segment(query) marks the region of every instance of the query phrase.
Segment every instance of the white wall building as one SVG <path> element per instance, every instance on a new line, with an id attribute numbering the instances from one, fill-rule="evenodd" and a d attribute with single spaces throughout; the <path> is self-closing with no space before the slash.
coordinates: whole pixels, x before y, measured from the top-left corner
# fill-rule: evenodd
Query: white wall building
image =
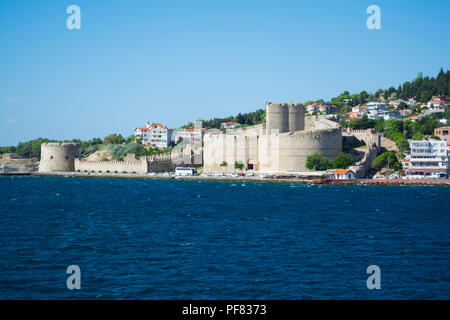
<path id="1" fill-rule="evenodd" d="M 145 127 L 139 127 L 135 129 L 135 133 L 136 139 L 140 139 L 144 145 L 149 145 L 154 148 L 155 147 L 161 149 L 169 147 L 172 139 L 173 129 L 166 126 L 164 126 L 160 123 L 152 123 L 148 122 Z"/>
<path id="2" fill-rule="evenodd" d="M 446 96 L 433 96 L 432 100 L 431 100 L 427 103 L 427 107 L 430 108 L 442 108 L 450 104 L 450 97 Z"/>
<path id="3" fill-rule="evenodd" d="M 337 111 L 337 107 L 334 105 L 320 104 L 316 103 L 312 103 L 307 106 L 306 105 L 306 110 L 309 114 L 313 114 L 314 112 L 318 113 L 327 114 L 331 114 Z"/>
<path id="4" fill-rule="evenodd" d="M 347 180 L 354 179 L 356 178 L 355 174 L 352 170 L 348 169 L 339 169 L 334 171 L 333 172 L 332 177 L 333 179 L 342 180 Z"/>
<path id="5" fill-rule="evenodd" d="M 392 111 L 381 111 L 376 114 L 376 118 L 374 119 L 382 118 L 386 121 L 389 120 L 394 119 L 398 120 L 403 118 L 402 114 L 399 112 L 395 110 L 390 110 Z"/>
<path id="6" fill-rule="evenodd" d="M 361 116 L 367 114 L 368 110 L 367 111 L 367 106 L 357 106 L 352 108 L 352 112 L 359 114 Z"/>
<path id="7" fill-rule="evenodd" d="M 449 148 L 446 141 L 442 140 L 423 140 L 419 141 L 410 141 L 410 145 L 411 151 L 409 161 L 409 167 L 405 170 L 406 176 L 421 178 L 436 178 L 444 176 L 448 176 L 449 170 L 448 164 L 449 154 Z"/>
<path id="8" fill-rule="evenodd" d="M 369 112 L 372 110 L 378 110 L 376 111 L 385 110 L 388 108 L 386 104 L 385 103 L 375 102 L 370 102 L 368 103 L 367 104 L 367 108 Z"/>
<path id="9" fill-rule="evenodd" d="M 187 140 L 191 143 L 196 144 L 200 144 L 202 140 L 202 136 L 206 133 L 206 129 L 201 129 L 201 133 L 200 134 L 200 129 L 181 129 L 179 130 L 178 130 L 174 133 L 175 137 L 175 143 L 178 143 L 180 139 Z"/>
<path id="10" fill-rule="evenodd" d="M 222 128 L 228 129 L 232 129 L 241 124 L 237 122 L 225 122 L 220 124 L 224 127 Z"/>

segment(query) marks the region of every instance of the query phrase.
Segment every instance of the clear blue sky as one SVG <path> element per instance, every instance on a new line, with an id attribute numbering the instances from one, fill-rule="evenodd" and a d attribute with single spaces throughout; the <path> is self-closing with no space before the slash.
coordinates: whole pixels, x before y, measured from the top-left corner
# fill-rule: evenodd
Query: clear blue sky
<path id="1" fill-rule="evenodd" d="M 0 0 L 0 145 L 9 145 L 39 137 L 62 139 L 103 137 L 114 132 L 127 136 L 147 121 L 162 122 L 175 128 L 199 118 L 206 119 L 253 111 L 264 106 L 265 101 L 303 101 L 322 98 L 329 99 L 346 90 L 351 92 L 372 91 L 414 79 L 419 71 L 434 77 L 441 67 L 449 70 L 450 52 L 448 15 L 450 11 L 450 1 L 382 1 L 374 0 L 368 1 L 198 0 L 70 0 L 24 0 L 20 1 Z M 76 3 L 81 9 L 81 30 L 67 30 L 66 25 L 66 7 Z M 381 30 L 368 30 L 366 26 L 366 7 L 376 3 L 381 9 Z"/>

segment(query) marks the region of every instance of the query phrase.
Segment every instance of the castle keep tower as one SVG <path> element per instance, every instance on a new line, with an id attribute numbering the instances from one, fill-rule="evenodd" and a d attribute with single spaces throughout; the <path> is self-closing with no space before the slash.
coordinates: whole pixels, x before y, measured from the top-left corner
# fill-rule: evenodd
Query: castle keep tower
<path id="1" fill-rule="evenodd" d="M 43 143 L 41 146 L 41 159 L 39 167 L 39 172 L 71 171 L 69 172 L 75 171 L 74 162 L 75 158 L 79 157 L 81 152 L 79 144 L 75 143 Z"/>
<path id="2" fill-rule="evenodd" d="M 281 103 L 269 102 L 266 106 L 266 133 L 269 134 L 278 132 L 279 133 L 292 132 L 304 130 L 305 125 L 304 116 L 305 113 L 303 104 L 299 103 Z"/>
<path id="3" fill-rule="evenodd" d="M 289 132 L 301 131 L 305 129 L 305 110 L 303 104 L 299 103 L 290 103 L 288 104 L 289 122 Z"/>
<path id="4" fill-rule="evenodd" d="M 233 165 L 237 162 L 241 162 L 246 170 L 274 174 L 282 174 L 287 172 L 307 170 L 306 165 L 307 157 L 315 152 L 324 157 L 334 160 L 342 151 L 342 129 L 340 123 L 326 117 L 305 117 L 305 110 L 302 103 L 291 103 L 269 102 L 266 106 L 266 123 L 231 130 L 207 133 L 204 138 L 204 172 L 224 172 L 233 170 Z M 223 163 L 226 163 L 225 169 Z"/>

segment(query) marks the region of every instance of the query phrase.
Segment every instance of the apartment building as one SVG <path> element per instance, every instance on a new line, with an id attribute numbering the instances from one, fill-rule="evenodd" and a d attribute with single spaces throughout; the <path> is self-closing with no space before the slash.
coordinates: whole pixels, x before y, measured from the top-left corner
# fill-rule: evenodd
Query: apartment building
<path id="1" fill-rule="evenodd" d="M 447 142 L 442 140 L 430 140 L 415 141 L 410 141 L 410 147 L 411 149 L 408 168 L 405 171 L 406 175 L 415 178 L 439 178 L 448 176 L 449 170 L 448 164 L 449 154 L 449 147 Z"/>
<path id="2" fill-rule="evenodd" d="M 180 129 L 175 132 L 175 143 L 179 143 L 180 139 L 186 140 L 190 143 L 196 144 L 200 144 L 202 140 L 202 136 L 206 133 L 206 129 L 195 129 Z"/>
<path id="3" fill-rule="evenodd" d="M 335 105 L 321 104 L 315 103 L 311 103 L 306 107 L 306 111 L 310 114 L 313 114 L 314 112 L 318 113 L 327 114 L 331 114 L 336 112 L 337 111 L 337 107 Z"/>
<path id="4" fill-rule="evenodd" d="M 139 127 L 135 129 L 135 133 L 136 139 L 140 139 L 144 145 L 149 145 L 153 148 L 157 148 L 162 149 L 169 147 L 171 145 L 172 135 L 174 130 L 166 126 L 164 126 L 160 123 L 154 123 L 148 122 L 145 127 Z"/>

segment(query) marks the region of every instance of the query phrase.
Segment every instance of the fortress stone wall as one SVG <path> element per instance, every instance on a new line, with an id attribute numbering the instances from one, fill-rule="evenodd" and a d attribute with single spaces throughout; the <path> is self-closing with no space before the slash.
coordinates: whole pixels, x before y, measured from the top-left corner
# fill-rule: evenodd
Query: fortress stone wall
<path id="1" fill-rule="evenodd" d="M 86 172 L 109 173 L 148 173 L 148 163 L 147 159 L 136 159 L 135 154 L 130 153 L 125 157 L 124 161 L 83 161 L 79 159 L 75 159 L 75 172 Z"/>
<path id="2" fill-rule="evenodd" d="M 78 172 L 118 173 L 146 173 L 148 172 L 146 160 L 124 161 L 83 161 L 79 159 L 75 159 L 75 171 Z"/>
<path id="3" fill-rule="evenodd" d="M 80 172 L 111 173 L 138 173 L 159 172 L 169 172 L 174 171 L 176 166 L 186 166 L 193 167 L 201 165 L 202 162 L 196 165 L 194 162 L 194 156 L 190 154 L 191 150 L 189 146 L 187 148 L 183 148 L 184 152 L 173 154 L 168 153 L 136 158 L 135 154 L 131 153 L 127 154 L 124 161 L 86 161 L 75 159 L 75 171 Z M 181 156 L 186 153 L 185 157 Z"/>
<path id="4" fill-rule="evenodd" d="M 75 170 L 74 164 L 74 160 L 80 156 L 81 150 L 80 145 L 76 143 L 43 143 L 41 146 L 41 158 L 39 168 L 39 172 L 56 172 L 65 171 L 70 172 Z"/>
<path id="5" fill-rule="evenodd" d="M 379 154 L 382 147 L 382 141 L 383 137 L 381 133 L 377 133 L 372 129 L 362 130 L 358 130 L 346 129 L 343 138 L 348 141 L 354 139 L 362 141 L 366 144 L 367 148 L 364 149 L 364 153 L 362 158 L 352 166 L 349 167 L 355 174 L 357 178 L 363 178 L 368 175 L 370 170 L 372 166 L 372 162 L 376 159 L 377 155 Z"/>
<path id="6" fill-rule="evenodd" d="M 182 166 L 197 167 L 202 165 L 202 153 L 201 148 L 194 149 L 191 145 L 187 145 L 182 149 L 172 154 L 161 154 L 145 157 L 136 158 L 135 154 L 131 153 L 127 154 L 124 161 L 90 161 L 80 160 L 80 148 L 78 144 L 68 143 L 46 143 L 41 145 L 41 161 L 39 171 L 44 172 L 54 172 L 67 171 L 105 173 L 134 173 L 165 172 L 174 171 L 176 166 Z"/>
<path id="7" fill-rule="evenodd" d="M 267 103 L 266 108 L 266 126 L 260 125 L 221 132 L 207 133 L 204 138 L 204 172 L 234 172 L 234 162 L 239 161 L 243 163 L 246 170 L 252 170 L 267 173 L 284 172 L 290 170 L 307 170 L 305 165 L 307 156 L 315 152 L 333 160 L 342 150 L 342 129 L 339 123 L 327 117 L 311 117 L 305 121 L 303 104 L 297 103 Z M 221 166 L 224 162 L 227 166 Z"/>

